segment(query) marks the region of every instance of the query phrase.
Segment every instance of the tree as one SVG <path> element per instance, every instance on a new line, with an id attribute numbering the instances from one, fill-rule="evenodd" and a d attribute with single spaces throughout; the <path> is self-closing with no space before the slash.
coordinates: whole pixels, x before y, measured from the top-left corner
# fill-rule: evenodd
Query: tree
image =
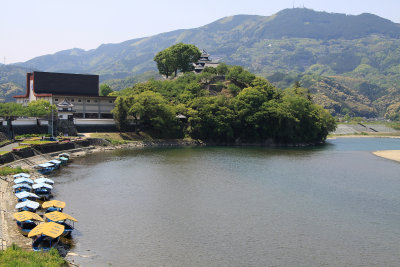
<path id="1" fill-rule="evenodd" d="M 154 61 L 157 63 L 157 67 L 161 75 L 165 75 L 167 79 L 171 75 L 175 72 L 177 68 L 177 64 L 173 54 L 171 48 L 167 48 L 163 50 L 157 53 L 158 54 L 154 57 Z"/>
<path id="2" fill-rule="evenodd" d="M 207 66 L 203 69 L 202 73 L 206 73 L 217 74 L 217 69 L 213 67 Z"/>
<path id="3" fill-rule="evenodd" d="M 229 69 L 228 75 L 227 73 L 226 78 L 226 79 L 232 82 L 236 85 L 243 89 L 244 88 L 246 87 L 256 78 L 255 75 L 246 70 L 242 69 L 244 68 L 240 66 L 234 66 Z"/>
<path id="4" fill-rule="evenodd" d="M 53 117 L 57 117 L 57 107 L 54 105 L 50 105 L 49 101 L 43 100 L 37 100 L 35 101 L 31 101 L 25 109 L 25 112 L 24 112 L 26 116 L 35 117 L 39 117 L 50 116 L 53 110 Z"/>
<path id="5" fill-rule="evenodd" d="M 217 67 L 216 68 L 217 74 L 220 75 L 225 75 L 227 74 L 229 70 L 228 71 L 228 66 L 224 63 L 219 63 Z"/>
<path id="6" fill-rule="evenodd" d="M 177 75 L 178 71 L 184 72 L 188 72 L 193 70 L 193 63 L 199 60 L 201 53 L 199 49 L 195 46 L 190 44 L 178 43 L 159 52 L 157 54 L 154 58 L 154 60 L 157 64 L 158 69 L 160 74 L 165 75 L 167 78 L 174 73 L 175 78 Z"/>
<path id="7" fill-rule="evenodd" d="M 168 103 L 164 97 L 160 94 L 152 91 L 146 91 L 128 96 L 119 96 L 116 101 L 116 106 L 113 111 L 114 116 L 120 129 L 125 129 L 128 125 L 127 117 L 130 116 L 134 118 L 137 126 L 136 129 L 147 130 L 159 137 L 181 137 L 182 134 L 178 119 L 176 117 L 176 113 L 174 107 Z"/>
<path id="8" fill-rule="evenodd" d="M 100 90 L 99 95 L 102 96 L 108 96 L 109 94 L 113 92 L 113 91 L 109 85 L 107 84 L 101 84 L 100 86 Z"/>

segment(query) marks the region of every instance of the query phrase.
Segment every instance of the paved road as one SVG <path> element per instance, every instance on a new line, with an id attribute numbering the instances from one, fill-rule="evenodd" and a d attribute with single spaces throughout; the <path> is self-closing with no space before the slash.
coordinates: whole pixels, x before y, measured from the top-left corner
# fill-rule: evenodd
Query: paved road
<path id="1" fill-rule="evenodd" d="M 12 151 L 13 148 L 19 146 L 19 144 L 20 143 L 16 142 L 2 147 L 0 147 L 0 151 Z"/>

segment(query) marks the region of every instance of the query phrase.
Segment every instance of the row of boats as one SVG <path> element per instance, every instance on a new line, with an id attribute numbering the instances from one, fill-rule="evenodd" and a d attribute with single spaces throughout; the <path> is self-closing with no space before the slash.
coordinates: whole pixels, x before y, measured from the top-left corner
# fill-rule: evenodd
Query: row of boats
<path id="1" fill-rule="evenodd" d="M 58 157 L 47 162 L 33 166 L 34 170 L 35 169 L 40 173 L 44 175 L 50 174 L 51 173 L 55 170 L 60 168 L 60 166 L 65 165 L 68 163 L 70 156 L 68 153 L 62 153 L 58 155 Z"/>
<path id="2" fill-rule="evenodd" d="M 24 235 L 32 238 L 32 247 L 34 251 L 46 251 L 55 246 L 59 241 L 60 237 L 70 237 L 74 227 L 74 223 L 78 221 L 73 217 L 63 212 L 67 203 L 57 200 L 49 200 L 52 196 L 51 190 L 53 190 L 54 180 L 44 177 L 40 177 L 32 180 L 30 175 L 25 173 L 14 174 L 14 184 L 13 189 L 18 201 L 15 207 L 17 212 L 13 214 L 19 231 Z M 36 168 L 40 174 L 44 174 L 52 168 L 51 172 L 63 165 L 67 164 L 70 158 L 69 154 L 65 153 L 59 155 L 58 159 L 55 159 L 43 164 L 35 165 L 44 167 Z M 45 165 L 48 170 L 43 172 Z"/>

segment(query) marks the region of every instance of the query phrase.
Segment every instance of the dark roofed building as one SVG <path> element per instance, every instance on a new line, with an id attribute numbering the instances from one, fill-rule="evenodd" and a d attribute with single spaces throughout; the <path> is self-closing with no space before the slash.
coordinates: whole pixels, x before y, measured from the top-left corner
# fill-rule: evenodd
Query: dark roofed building
<path id="1" fill-rule="evenodd" d="M 47 94 L 70 95 L 95 96 L 99 96 L 99 75 L 68 74 L 64 73 L 39 72 L 33 72 L 34 82 L 33 86 L 36 94 Z"/>
<path id="2" fill-rule="evenodd" d="M 205 67 L 212 67 L 216 68 L 219 64 L 218 62 L 213 62 L 210 58 L 210 54 L 209 54 L 203 49 L 201 52 L 200 60 L 192 65 L 194 65 L 194 71 L 195 73 L 199 73 L 202 72 Z"/>
<path id="3" fill-rule="evenodd" d="M 111 110 L 114 108 L 114 102 L 116 97 L 106 96 L 99 96 L 99 75 L 77 74 L 42 72 L 35 71 L 31 73 L 27 73 L 27 89 L 25 95 L 15 96 L 17 102 L 27 106 L 29 102 L 37 100 L 44 100 L 48 101 L 52 104 L 56 104 L 68 102 L 74 106 L 74 118 L 112 118 Z"/>

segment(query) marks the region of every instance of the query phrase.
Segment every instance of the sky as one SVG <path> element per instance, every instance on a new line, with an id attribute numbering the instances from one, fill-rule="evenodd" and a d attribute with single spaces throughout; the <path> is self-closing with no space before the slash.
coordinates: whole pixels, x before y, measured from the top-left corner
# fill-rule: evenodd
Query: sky
<path id="1" fill-rule="evenodd" d="M 105 43 L 117 43 L 132 39 L 153 35 L 178 29 L 186 29 L 200 27 L 223 17 L 240 14 L 249 14 L 269 16 L 285 8 L 304 7 L 320 11 L 357 15 L 363 13 L 372 13 L 400 24 L 400 0 L 289 0 L 202 0 L 198 1 L 182 0 L 72 0 L 65 1 L 61 0 L 0 0 L 0 63 L 7 64 L 25 61 L 35 57 L 73 48 L 81 48 L 87 50 L 94 49 Z"/>

